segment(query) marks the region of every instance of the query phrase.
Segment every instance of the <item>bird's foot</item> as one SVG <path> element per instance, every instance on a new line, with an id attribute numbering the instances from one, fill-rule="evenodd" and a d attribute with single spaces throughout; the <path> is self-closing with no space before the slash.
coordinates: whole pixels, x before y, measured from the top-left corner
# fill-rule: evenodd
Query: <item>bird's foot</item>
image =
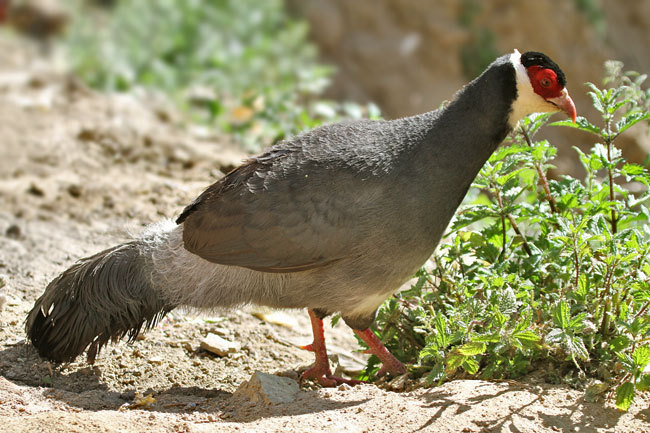
<path id="1" fill-rule="evenodd" d="M 322 387 L 333 387 L 342 384 L 355 385 L 363 382 L 352 379 L 347 379 L 332 375 L 328 359 L 324 336 L 324 332 L 322 320 L 315 313 L 312 309 L 308 310 L 310 316 L 314 338 L 313 343 L 302 346 L 298 346 L 302 349 L 310 351 L 315 353 L 315 364 L 301 375 L 301 380 L 306 379 L 311 379 L 317 381 Z"/>
<path id="2" fill-rule="evenodd" d="M 353 386 L 365 382 L 353 379 L 348 379 L 332 375 L 332 374 L 329 368 L 325 369 L 320 366 L 316 365 L 302 372 L 301 380 L 310 379 L 314 380 L 324 387 L 334 387 L 343 384 L 347 384 Z"/>
<path id="3" fill-rule="evenodd" d="M 314 380 L 324 387 L 334 387 L 344 383 L 353 386 L 364 382 L 352 379 L 347 379 L 332 375 L 326 353 L 314 347 L 314 344 L 309 344 L 304 346 L 298 346 L 302 349 L 314 352 L 317 354 L 316 361 L 314 365 L 302 373 L 301 380 L 308 379 Z"/>
<path id="4" fill-rule="evenodd" d="M 394 377 L 396 377 L 406 373 L 406 369 L 404 365 L 398 360 L 396 365 L 390 365 L 386 363 L 381 363 L 383 364 L 379 371 L 377 372 L 377 376 L 381 377 L 388 374 Z"/>
<path id="5" fill-rule="evenodd" d="M 367 353 L 376 355 L 382 363 L 382 366 L 376 375 L 380 376 L 388 374 L 394 376 L 398 376 L 406 373 L 406 369 L 403 363 L 393 356 L 375 334 L 369 329 L 368 329 L 362 331 L 358 330 L 353 331 L 368 345 L 369 349 L 364 352 Z"/>

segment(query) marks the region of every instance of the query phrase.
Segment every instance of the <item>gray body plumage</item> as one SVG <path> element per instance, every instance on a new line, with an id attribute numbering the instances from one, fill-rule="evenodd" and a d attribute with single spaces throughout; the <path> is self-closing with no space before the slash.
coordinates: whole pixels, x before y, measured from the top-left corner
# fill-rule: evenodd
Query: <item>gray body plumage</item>
<path id="1" fill-rule="evenodd" d="M 232 172 L 210 187 L 181 213 L 176 225 L 170 221 L 151 227 L 141 238 L 82 260 L 51 282 L 27 318 L 26 330 L 41 355 L 57 361 L 71 360 L 89 347 L 89 360 L 111 339 L 134 335 L 177 306 L 216 308 L 252 303 L 277 307 L 309 307 L 324 314 L 338 312 L 354 329 L 365 329 L 372 323 L 377 307 L 415 273 L 432 252 L 478 171 L 509 131 L 508 116 L 517 93 L 513 66 L 506 55 L 496 60 L 483 74 L 459 92 L 445 109 L 391 121 L 356 120 L 321 127 L 282 142 Z"/>

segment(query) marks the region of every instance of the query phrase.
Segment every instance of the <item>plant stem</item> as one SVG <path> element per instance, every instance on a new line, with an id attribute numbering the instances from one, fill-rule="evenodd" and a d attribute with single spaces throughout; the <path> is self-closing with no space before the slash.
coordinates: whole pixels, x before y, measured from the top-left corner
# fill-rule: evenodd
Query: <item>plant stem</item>
<path id="1" fill-rule="evenodd" d="M 607 141 L 606 139 L 608 163 L 609 162 L 607 169 L 608 173 L 609 187 L 609 196 L 610 202 L 614 202 L 614 191 L 613 174 L 611 165 L 612 163 L 611 150 L 613 143 L 609 138 Z M 611 219 L 612 233 L 615 234 L 617 233 L 617 218 L 615 210 L 611 208 Z M 609 121 L 608 123 L 608 131 L 609 129 Z"/>
<path id="2" fill-rule="evenodd" d="M 613 181 L 612 158 L 613 135 L 611 128 L 612 115 L 607 110 L 604 117 L 605 123 L 605 135 L 601 131 L 601 135 L 604 140 L 607 147 L 607 156 L 608 162 L 607 169 L 609 185 L 609 198 L 610 202 L 614 202 L 614 185 Z M 617 216 L 615 210 L 611 208 L 611 225 L 613 234 L 617 234 Z M 605 108 L 609 108 L 609 103 L 607 103 Z"/>
<path id="3" fill-rule="evenodd" d="M 545 193 L 546 198 L 549 204 L 552 213 L 558 213 L 557 204 L 551 193 L 547 177 L 543 170 L 541 164 L 535 161 L 534 166 L 536 170 Z M 522 125 L 521 128 L 522 133 L 527 143 L 531 148 L 533 147 L 532 142 L 527 130 Z"/>
<path id="4" fill-rule="evenodd" d="M 603 341 L 607 341 L 609 324 L 609 314 L 608 314 L 610 307 L 610 300 L 606 298 L 605 303 L 605 304 L 603 308 L 603 315 L 601 325 L 601 333 Z"/>
<path id="5" fill-rule="evenodd" d="M 522 245 L 524 249 L 530 258 L 533 255 L 532 251 L 525 237 L 521 232 L 513 216 L 509 214 L 507 214 L 508 219 L 510 222 L 516 234 L 521 237 L 522 241 Z"/>
<path id="6" fill-rule="evenodd" d="M 578 251 L 578 247 L 576 237 L 577 239 L 577 233 L 574 233 L 573 238 L 573 243 L 574 243 L 573 247 L 575 272 L 575 287 L 576 291 L 579 287 L 580 269 L 580 263 Z"/>
<path id="7" fill-rule="evenodd" d="M 650 301 L 647 301 L 639 311 L 634 317 L 636 318 L 644 314 L 650 305 Z"/>
<path id="8" fill-rule="evenodd" d="M 506 215 L 504 211 L 504 207 L 500 192 L 496 185 L 497 184 L 492 183 L 491 187 L 492 186 L 495 192 L 496 199 L 500 209 L 500 214 L 502 226 L 502 250 L 499 256 L 500 259 L 505 256 L 507 239 L 506 236 Z"/>
<path id="9" fill-rule="evenodd" d="M 580 271 L 580 261 L 578 241 L 578 232 L 574 230 L 572 231 L 573 253 L 575 272 L 575 280 L 574 284 L 576 291 L 579 287 Z M 575 227 L 575 216 L 572 212 L 571 215 L 572 222 Z M 563 290 L 564 295 L 565 290 Z"/>

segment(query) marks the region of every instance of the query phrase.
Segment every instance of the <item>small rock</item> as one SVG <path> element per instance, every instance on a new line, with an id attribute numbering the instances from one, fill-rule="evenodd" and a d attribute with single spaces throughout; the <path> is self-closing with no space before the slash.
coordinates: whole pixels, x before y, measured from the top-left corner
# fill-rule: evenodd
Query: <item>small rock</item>
<path id="1" fill-rule="evenodd" d="M 192 343 L 188 341 L 184 341 L 182 344 L 182 347 L 187 351 L 191 353 L 194 353 L 197 349 Z M 173 345 L 172 347 L 174 347 Z M 171 347 L 171 344 L 170 345 Z"/>
<path id="2" fill-rule="evenodd" d="M 0 311 L 2 311 L 9 300 L 8 296 L 4 293 L 8 288 L 8 277 L 4 274 L 0 274 L 0 290 L 0 303 Z"/>
<path id="3" fill-rule="evenodd" d="M 285 377 L 277 376 L 256 371 L 252 376 L 249 381 L 242 383 L 232 396 L 236 399 L 243 399 L 248 400 L 253 403 L 262 403 L 266 404 L 289 403 L 295 401 L 299 388 L 298 384 L 295 380 Z"/>
<path id="4" fill-rule="evenodd" d="M 82 194 L 82 187 L 76 184 L 72 184 L 68 186 L 67 190 L 70 195 L 75 198 L 79 198 Z"/>
<path id="5" fill-rule="evenodd" d="M 34 196 L 43 197 L 45 194 L 42 188 L 34 183 L 32 183 L 27 190 L 28 193 L 34 195 Z"/>
<path id="6" fill-rule="evenodd" d="M 101 135 L 97 130 L 85 128 L 81 130 L 80 130 L 78 134 L 77 133 L 77 138 L 82 141 L 96 141 L 101 138 Z"/>
<path id="7" fill-rule="evenodd" d="M 210 332 L 200 343 L 201 348 L 222 357 L 235 352 L 241 350 L 241 344 L 238 342 L 234 342 L 226 340 L 219 336 Z"/>
<path id="8" fill-rule="evenodd" d="M 17 239 L 21 236 L 22 232 L 21 228 L 17 225 L 16 224 L 12 224 L 6 229 L 5 234 L 8 238 Z"/>
<path id="9" fill-rule="evenodd" d="M 406 387 L 407 384 L 409 380 L 409 375 L 410 374 L 406 373 L 396 377 L 396 378 L 390 381 L 388 385 L 391 390 L 396 391 L 403 391 Z"/>
<path id="10" fill-rule="evenodd" d="M 163 358 L 158 356 L 155 356 L 150 358 L 149 357 L 148 361 L 150 364 L 157 365 L 162 365 L 163 363 Z"/>

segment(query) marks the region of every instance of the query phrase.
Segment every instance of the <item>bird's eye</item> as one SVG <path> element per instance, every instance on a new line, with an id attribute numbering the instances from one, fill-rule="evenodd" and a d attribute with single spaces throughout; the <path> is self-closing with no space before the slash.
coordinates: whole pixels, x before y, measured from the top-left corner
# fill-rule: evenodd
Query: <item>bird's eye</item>
<path id="1" fill-rule="evenodd" d="M 547 78 L 543 78 L 540 80 L 540 84 L 544 87 L 550 87 L 551 85 L 551 81 Z"/>

